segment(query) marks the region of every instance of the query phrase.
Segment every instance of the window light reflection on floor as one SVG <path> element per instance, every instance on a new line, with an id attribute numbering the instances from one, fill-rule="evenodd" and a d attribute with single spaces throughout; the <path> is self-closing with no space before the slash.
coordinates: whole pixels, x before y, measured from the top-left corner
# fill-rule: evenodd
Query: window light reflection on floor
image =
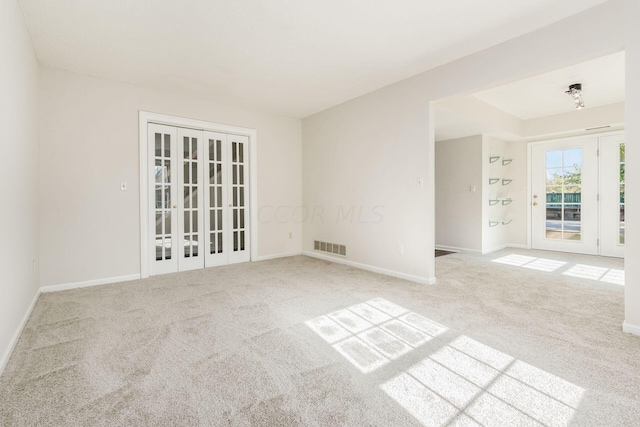
<path id="1" fill-rule="evenodd" d="M 381 367 L 418 347 L 447 330 L 444 326 L 430 320 L 382 298 L 377 298 L 366 302 L 348 307 L 313 319 L 306 322 L 307 326 L 314 331 L 327 342 L 346 359 L 364 373 L 369 373 Z"/>
<path id="2" fill-rule="evenodd" d="M 570 423 L 582 399 L 585 390 L 556 376 L 463 335 L 440 347 L 423 359 L 382 382 L 378 387 L 424 426 L 467 425 L 565 425 Z M 446 327 L 381 298 L 377 298 L 306 321 L 307 325 L 363 373 L 369 373 L 412 351 L 417 347 L 448 330 Z"/>
<path id="3" fill-rule="evenodd" d="M 576 264 L 560 274 L 568 276 L 604 282 L 624 286 L 625 282 L 625 277 L 624 270 L 612 269 L 582 264 Z M 492 262 L 515 266 L 525 268 L 551 273 L 567 265 L 567 262 L 514 254 L 512 254 L 492 260 Z"/>
<path id="4" fill-rule="evenodd" d="M 624 270 L 610 269 L 599 281 L 615 284 L 624 286 L 625 282 L 625 274 Z"/>
<path id="5" fill-rule="evenodd" d="M 525 425 L 541 423 L 545 425 L 568 425 L 581 400 L 584 390 L 576 385 L 464 336 L 460 336 L 450 344 L 397 375 L 379 387 L 424 425 Z"/>
<path id="6" fill-rule="evenodd" d="M 566 262 L 520 255 L 512 254 L 496 259 L 492 260 L 493 262 L 527 268 L 547 272 L 552 272 L 565 265 Z"/>

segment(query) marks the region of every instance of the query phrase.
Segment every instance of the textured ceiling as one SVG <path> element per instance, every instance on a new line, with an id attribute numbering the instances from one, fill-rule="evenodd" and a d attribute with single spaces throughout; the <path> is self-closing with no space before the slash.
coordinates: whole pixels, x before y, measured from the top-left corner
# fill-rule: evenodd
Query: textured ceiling
<path id="1" fill-rule="evenodd" d="M 19 0 L 39 59 L 43 65 L 114 80 L 179 92 L 216 101 L 298 117 L 304 117 L 407 77 L 534 30 L 604 2 L 600 0 L 398 0 L 394 1 L 370 0 L 248 0 L 240 1 L 198 0 Z"/>

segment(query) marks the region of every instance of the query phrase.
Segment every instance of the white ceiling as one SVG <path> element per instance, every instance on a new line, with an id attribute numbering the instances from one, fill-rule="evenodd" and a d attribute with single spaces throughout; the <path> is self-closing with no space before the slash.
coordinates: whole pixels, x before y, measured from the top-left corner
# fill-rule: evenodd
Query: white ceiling
<path id="1" fill-rule="evenodd" d="M 534 30 L 599 4 L 606 0 L 455 0 L 323 0 L 55 0 L 19 0 L 39 59 L 43 65 L 135 84 L 166 89 L 226 103 L 299 117 L 306 116 L 431 68 Z M 585 101 L 590 104 L 590 83 L 586 81 Z"/>
<path id="2" fill-rule="evenodd" d="M 474 96 L 487 103 L 519 118 L 525 120 L 574 111 L 575 107 L 572 98 L 564 93 L 570 84 L 577 83 L 583 83 L 582 93 L 586 108 L 623 102 L 625 95 L 625 52 L 620 52 L 516 82 L 477 93 Z"/>

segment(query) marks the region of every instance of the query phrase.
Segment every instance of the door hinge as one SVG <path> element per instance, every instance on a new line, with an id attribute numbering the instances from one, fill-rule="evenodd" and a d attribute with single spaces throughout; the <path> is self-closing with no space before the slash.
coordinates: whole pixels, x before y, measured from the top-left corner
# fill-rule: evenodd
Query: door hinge
<path id="1" fill-rule="evenodd" d="M 597 199 L 598 203 L 600 200 L 600 196 L 601 195 L 597 194 Z"/>
<path id="2" fill-rule="evenodd" d="M 601 245 L 600 244 L 600 239 L 597 239 L 597 246 Z"/>
<path id="3" fill-rule="evenodd" d="M 601 155 L 600 154 L 600 150 L 598 147 L 597 152 L 597 156 Z"/>

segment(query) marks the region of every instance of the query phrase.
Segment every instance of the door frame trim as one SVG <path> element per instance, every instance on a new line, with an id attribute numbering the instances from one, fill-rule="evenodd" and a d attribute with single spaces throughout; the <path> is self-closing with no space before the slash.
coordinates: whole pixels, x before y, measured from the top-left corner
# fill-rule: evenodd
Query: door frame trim
<path id="1" fill-rule="evenodd" d="M 148 240 L 149 236 L 148 175 L 147 171 L 148 167 L 148 124 L 152 123 L 200 130 L 247 136 L 249 140 L 249 196 L 250 204 L 249 211 L 251 232 L 250 233 L 250 258 L 252 262 L 258 260 L 258 240 L 257 177 L 257 133 L 256 129 L 242 127 L 187 118 L 139 110 L 139 173 L 140 239 L 140 278 L 149 278 L 149 269 L 148 258 L 149 244 Z"/>
<path id="2" fill-rule="evenodd" d="M 540 139 L 527 142 L 527 229 L 527 245 L 528 249 L 532 249 L 532 208 L 531 204 L 532 196 L 532 160 L 532 150 L 533 146 L 549 143 L 580 139 L 587 137 L 594 137 L 599 138 L 608 136 L 625 135 L 625 128 L 591 133 L 586 133 L 575 135 L 546 139 Z M 600 205 L 598 202 L 598 229 L 601 225 L 601 218 Z M 598 194 L 600 191 L 600 176 L 598 182 Z M 600 156 L 598 156 L 598 168 L 600 168 Z M 600 256 L 600 247 L 598 247 L 598 256 Z M 600 141 L 598 141 L 598 149 L 600 149 Z"/>

